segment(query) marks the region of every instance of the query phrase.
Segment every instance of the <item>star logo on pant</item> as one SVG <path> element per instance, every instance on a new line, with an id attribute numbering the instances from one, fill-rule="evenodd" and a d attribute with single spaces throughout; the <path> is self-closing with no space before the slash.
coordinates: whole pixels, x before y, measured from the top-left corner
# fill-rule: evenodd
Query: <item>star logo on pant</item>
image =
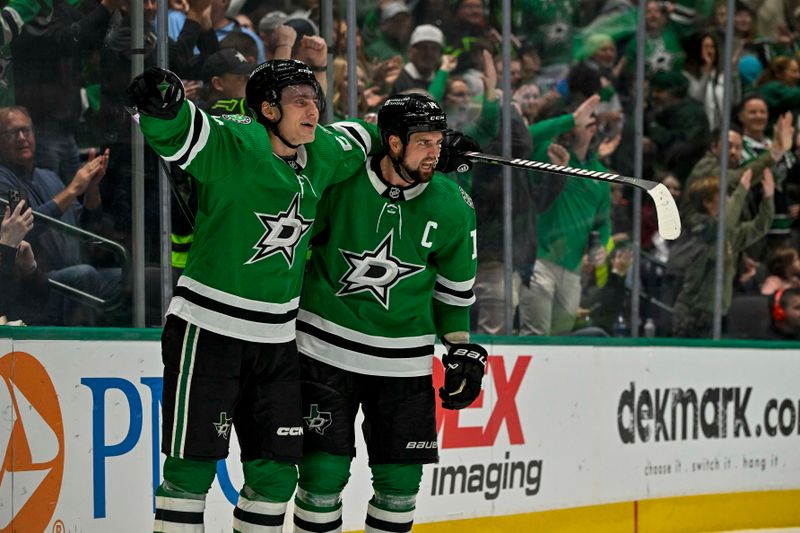
<path id="1" fill-rule="evenodd" d="M 309 416 L 303 417 L 306 424 L 310 430 L 313 430 L 322 435 L 327 428 L 332 424 L 332 417 L 330 412 L 320 411 L 319 410 L 318 404 L 311 404 Z"/>
<path id="2" fill-rule="evenodd" d="M 300 195 L 296 193 L 287 210 L 281 212 L 276 215 L 255 213 L 265 230 L 258 242 L 253 247 L 257 252 L 244 264 L 251 264 L 264 259 L 275 254 L 281 254 L 290 268 L 293 264 L 296 247 L 312 225 L 314 219 L 305 219 L 300 213 Z"/>
<path id="3" fill-rule="evenodd" d="M 402 262 L 392 254 L 393 231 L 390 231 L 380 244 L 373 250 L 367 250 L 362 253 L 356 253 L 339 249 L 349 267 L 340 280 L 343 286 L 336 295 L 346 295 L 365 291 L 371 293 L 381 304 L 385 309 L 389 309 L 390 291 L 402 279 L 424 271 L 423 266 Z"/>
<path id="4" fill-rule="evenodd" d="M 223 438 L 227 440 L 229 437 L 230 431 L 232 424 L 232 418 L 228 418 L 226 412 L 220 412 L 219 422 L 214 422 L 213 424 L 217 432 L 217 436 Z"/>

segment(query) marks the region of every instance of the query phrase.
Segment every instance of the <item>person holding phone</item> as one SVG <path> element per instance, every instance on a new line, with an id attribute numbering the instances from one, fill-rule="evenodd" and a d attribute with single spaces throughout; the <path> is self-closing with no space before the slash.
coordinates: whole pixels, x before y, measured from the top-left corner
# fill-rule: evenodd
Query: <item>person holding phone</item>
<path id="1" fill-rule="evenodd" d="M 99 220 L 101 203 L 100 188 L 108 163 L 108 150 L 98 155 L 95 150 L 90 150 L 89 161 L 80 168 L 66 185 L 55 172 L 35 165 L 37 145 L 34 124 L 28 110 L 22 106 L 0 107 L 0 194 L 16 189 L 33 210 L 74 226 L 93 229 Z M 97 268 L 84 262 L 79 239 L 60 230 L 43 226 L 31 235 L 30 242 L 42 270 L 49 278 L 105 299 L 111 297 L 120 290 L 121 269 L 117 268 Z M 92 309 L 53 290 L 44 306 L 39 307 L 28 319 L 39 325 L 95 325 L 98 316 Z"/>
<path id="2" fill-rule="evenodd" d="M 8 192 L 9 205 L 4 208 L 2 220 L 0 224 L 0 288 L 0 323 L 7 323 L 7 315 L 16 316 L 21 306 L 34 301 L 41 302 L 41 297 L 47 293 L 47 282 L 39 271 L 31 246 L 24 238 L 33 229 L 33 212 L 17 189 Z M 24 292 L 25 298 L 20 297 Z"/>

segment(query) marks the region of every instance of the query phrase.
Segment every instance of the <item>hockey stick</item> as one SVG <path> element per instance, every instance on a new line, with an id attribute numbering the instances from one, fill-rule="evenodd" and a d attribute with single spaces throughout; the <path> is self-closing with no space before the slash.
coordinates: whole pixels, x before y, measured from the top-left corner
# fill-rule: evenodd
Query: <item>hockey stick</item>
<path id="1" fill-rule="evenodd" d="M 474 162 L 497 164 L 573 177 L 615 182 L 631 185 L 647 192 L 654 201 L 657 217 L 659 234 L 666 240 L 674 240 L 681 234 L 681 222 L 677 206 L 670 192 L 662 183 L 604 172 L 594 171 L 517 158 L 513 159 L 479 152 L 463 152 L 463 156 Z"/>

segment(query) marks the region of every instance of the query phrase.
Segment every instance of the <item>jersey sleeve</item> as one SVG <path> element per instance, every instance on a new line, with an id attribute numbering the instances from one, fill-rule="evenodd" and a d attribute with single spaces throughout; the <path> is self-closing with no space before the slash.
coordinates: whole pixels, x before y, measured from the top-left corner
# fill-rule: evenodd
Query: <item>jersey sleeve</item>
<path id="1" fill-rule="evenodd" d="M 362 170 L 368 156 L 380 152 L 380 140 L 376 126 L 360 120 L 350 120 L 335 123 L 324 128 L 326 133 L 334 137 L 342 149 L 340 159 L 332 177 L 332 184 L 343 182 Z"/>
<path id="2" fill-rule="evenodd" d="M 382 143 L 377 126 L 359 119 L 351 119 L 344 121 L 334 122 L 330 127 L 336 131 L 346 136 L 358 146 L 366 156 L 376 155 L 382 151 Z"/>
<path id="3" fill-rule="evenodd" d="M 447 241 L 436 253 L 435 260 L 437 268 L 437 275 L 433 295 L 434 321 L 437 333 L 441 337 L 454 331 L 470 331 L 469 309 L 475 300 L 473 289 L 477 267 L 477 237 L 475 212 L 470 197 L 458 186 L 461 198 L 453 198 L 451 202 L 460 204 L 452 215 L 447 215 L 453 224 Z"/>
<path id="4" fill-rule="evenodd" d="M 240 124 L 208 115 L 189 100 L 185 100 L 177 116 L 171 120 L 165 120 L 140 114 L 140 124 L 142 132 L 149 144 L 165 161 L 176 164 L 181 168 L 189 172 L 200 182 L 208 182 L 215 181 L 233 173 L 236 161 L 240 161 L 242 157 L 253 157 L 258 155 L 247 149 L 246 144 L 237 130 Z M 271 150 L 268 135 L 261 136 L 267 154 Z M 250 117 L 242 117 L 243 120 L 250 121 Z"/>

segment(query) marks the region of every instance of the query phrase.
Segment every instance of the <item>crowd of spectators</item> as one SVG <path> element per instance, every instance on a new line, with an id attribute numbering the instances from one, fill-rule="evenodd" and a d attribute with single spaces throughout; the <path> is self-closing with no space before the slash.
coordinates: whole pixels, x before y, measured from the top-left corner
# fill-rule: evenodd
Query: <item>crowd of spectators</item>
<path id="1" fill-rule="evenodd" d="M 335 2 L 332 42 L 327 44 L 331 78 L 323 71 L 315 73 L 331 94 L 333 120 L 354 116 L 371 121 L 390 93 L 425 91 L 444 106 L 450 127 L 464 131 L 491 154 L 502 151 L 501 104 L 511 101 L 512 156 L 633 175 L 636 142 L 644 148 L 644 177 L 665 183 L 681 208 L 684 232 L 676 242 L 660 238 L 653 207 L 646 198 L 642 210 L 641 322 L 661 336 L 710 337 L 712 325 L 717 223 L 725 219 L 723 312 L 729 324 L 748 324 L 735 314 L 757 308 L 774 320 L 776 304 L 790 315 L 800 283 L 800 137 L 795 135 L 800 106 L 800 3 L 790 0 L 742 0 L 735 6 L 730 111 L 723 107 L 725 1 L 648 1 L 643 14 L 631 0 L 520 0 L 512 3 L 510 94 L 501 92 L 501 3 L 487 0 L 371 0 L 357 3 L 356 56 L 357 110 L 349 110 L 346 2 Z M 13 0 L 5 9 L 15 10 L 14 25 L 3 28 L 0 127 L 0 193 L 23 189 L 33 209 L 132 247 L 132 128 L 124 97 L 134 53 L 142 53 L 146 67 L 155 62 L 158 0 L 144 0 L 144 48 L 134 51 L 127 0 Z M 512 171 L 514 335 L 629 335 L 633 253 L 632 188 L 516 170 Z M 170 68 L 184 80 L 187 96 L 211 114 L 248 114 L 243 98 L 248 74 L 257 63 L 272 58 L 303 58 L 322 47 L 320 6 L 317 0 L 169 0 L 168 53 Z M 51 228 L 36 228 L 22 241 L 23 212 L 6 212 L 4 223 L 18 252 L 14 266 L 5 247 L 3 284 L 37 286 L 27 294 L 42 300 L 37 313 L 6 298 L 0 314 L 32 324 L 123 325 L 130 313 L 77 312 L 87 305 L 47 289 L 46 279 L 61 280 L 104 298 L 115 292 L 129 308 L 130 279 L 109 258 Z M 470 172 L 450 176 L 474 197 L 478 218 L 478 270 L 473 326 L 477 333 L 504 333 L 503 191 L 500 167 L 477 165 Z M 172 266 L 180 272 L 192 239 L 192 178 L 173 165 Z M 145 150 L 145 261 L 157 273 L 160 248 L 157 156 Z M 723 117 L 730 112 L 726 208 L 720 213 L 718 197 Z M 645 20 L 645 87 L 636 87 L 637 20 Z M 148 275 L 148 324 L 160 325 L 157 275 Z M 638 90 L 645 93 L 644 137 L 636 137 L 634 108 Z M 792 338 L 792 326 L 780 323 L 780 338 Z M 742 298 L 760 298 L 761 305 L 738 306 Z M 32 271 L 28 255 L 40 260 Z"/>

